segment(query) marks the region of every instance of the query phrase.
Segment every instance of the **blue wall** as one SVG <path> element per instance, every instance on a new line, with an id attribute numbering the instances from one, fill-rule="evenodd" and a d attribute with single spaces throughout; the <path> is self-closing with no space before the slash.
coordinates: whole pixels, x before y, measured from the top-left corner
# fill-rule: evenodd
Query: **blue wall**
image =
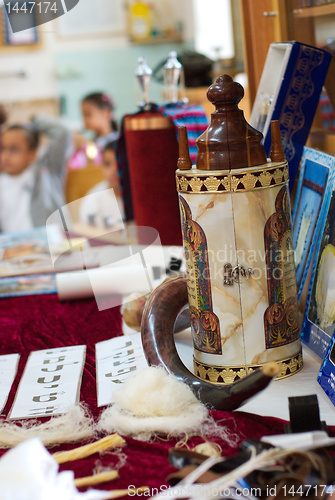
<path id="1" fill-rule="evenodd" d="M 149 66 L 153 69 L 161 60 L 166 58 L 169 51 L 174 50 L 181 52 L 187 48 L 184 44 L 164 44 L 153 45 L 128 45 L 123 47 L 81 52 L 65 52 L 56 54 L 56 69 L 57 67 L 59 93 L 65 103 L 64 116 L 73 122 L 77 123 L 81 121 L 80 104 L 82 97 L 91 92 L 102 91 L 107 92 L 112 98 L 116 104 L 115 114 L 118 121 L 125 114 L 137 111 L 134 75 L 137 65 L 137 61 L 140 56 L 145 57 Z M 163 85 L 152 80 L 148 98 L 153 102 L 162 103 Z M 70 70 L 79 75 L 75 76 L 63 74 Z"/>

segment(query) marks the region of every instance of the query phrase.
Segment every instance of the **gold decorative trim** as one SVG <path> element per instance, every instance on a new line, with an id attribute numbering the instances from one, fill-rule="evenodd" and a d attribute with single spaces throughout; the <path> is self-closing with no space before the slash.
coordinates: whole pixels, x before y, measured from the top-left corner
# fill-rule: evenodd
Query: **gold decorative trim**
<path id="1" fill-rule="evenodd" d="M 278 165 L 267 167 L 258 170 L 252 169 L 248 171 L 233 170 L 232 172 L 222 171 L 215 171 L 215 175 L 208 175 L 208 171 L 202 171 L 194 169 L 187 171 L 177 171 L 176 176 L 177 190 L 181 193 L 206 193 L 227 192 L 246 191 L 264 189 L 273 186 L 278 186 L 287 182 L 289 177 L 288 166 L 286 162 Z"/>
<path id="2" fill-rule="evenodd" d="M 137 117 L 125 117 L 124 122 L 124 126 L 125 130 L 133 131 L 154 130 L 166 129 L 175 127 L 172 121 L 169 117 L 163 116 L 148 116 L 144 115 Z"/>
<path id="3" fill-rule="evenodd" d="M 207 178 L 204 182 L 204 183 L 208 191 L 214 191 L 218 189 L 221 181 L 214 176 L 213 176 L 209 178 Z"/>
<path id="4" fill-rule="evenodd" d="M 199 178 L 194 176 L 189 182 L 190 185 L 193 192 L 200 192 L 201 190 L 202 184 L 203 186 L 203 181 Z"/>
<path id="5" fill-rule="evenodd" d="M 230 384 L 248 375 L 265 364 L 245 365 L 228 367 L 223 367 L 204 364 L 193 358 L 195 375 L 202 379 L 217 385 Z M 283 379 L 296 373 L 302 369 L 303 365 L 302 351 L 301 350 L 295 355 L 277 362 L 280 366 L 280 370 L 279 374 L 276 378 L 276 380 Z"/>
<path id="6" fill-rule="evenodd" d="M 271 183 L 272 179 L 272 175 L 267 171 L 262 172 L 260 176 L 260 181 L 263 187 L 269 187 Z"/>

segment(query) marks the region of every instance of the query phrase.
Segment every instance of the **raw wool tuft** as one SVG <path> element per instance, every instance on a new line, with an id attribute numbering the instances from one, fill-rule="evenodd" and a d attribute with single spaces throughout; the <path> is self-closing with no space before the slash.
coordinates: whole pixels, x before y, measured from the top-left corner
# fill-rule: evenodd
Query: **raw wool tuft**
<path id="1" fill-rule="evenodd" d="M 201 435 L 206 438 L 212 440 L 216 438 L 226 443 L 230 446 L 234 448 L 239 444 L 241 439 L 240 435 L 229 429 L 229 427 L 220 425 L 219 426 L 220 422 L 214 420 L 213 416 L 209 416 L 203 423 L 201 427 Z"/>
<path id="2" fill-rule="evenodd" d="M 51 447 L 64 443 L 72 443 L 91 438 L 95 434 L 94 430 L 93 419 L 82 406 L 76 405 L 69 409 L 67 413 L 61 416 L 53 417 L 48 421 L 42 424 L 36 420 L 29 420 L 20 422 L 20 424 L 5 422 L 0 422 L 0 448 L 11 448 L 28 439 L 35 438 L 39 438 L 45 446 Z"/>
<path id="3" fill-rule="evenodd" d="M 200 431 L 202 424 L 208 416 L 208 409 L 197 400 L 188 386 L 167 372 L 161 367 L 150 367 L 142 370 L 127 379 L 122 385 L 119 390 L 114 392 L 115 404 L 104 411 L 98 424 L 97 430 L 109 433 L 116 432 L 123 435 L 129 435 L 142 440 L 148 440 L 156 433 L 162 433 L 171 436 L 178 436 L 192 432 Z"/>

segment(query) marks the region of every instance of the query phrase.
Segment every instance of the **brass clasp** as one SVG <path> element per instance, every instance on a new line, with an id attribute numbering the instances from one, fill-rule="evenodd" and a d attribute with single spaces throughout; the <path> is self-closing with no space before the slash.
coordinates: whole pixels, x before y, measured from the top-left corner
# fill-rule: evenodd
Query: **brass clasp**
<path id="1" fill-rule="evenodd" d="M 246 269 L 242 266 L 237 265 L 234 267 L 229 262 L 224 265 L 224 285 L 228 285 L 230 286 L 236 283 L 245 283 L 252 274 L 253 276 L 254 270 L 251 268 Z"/>

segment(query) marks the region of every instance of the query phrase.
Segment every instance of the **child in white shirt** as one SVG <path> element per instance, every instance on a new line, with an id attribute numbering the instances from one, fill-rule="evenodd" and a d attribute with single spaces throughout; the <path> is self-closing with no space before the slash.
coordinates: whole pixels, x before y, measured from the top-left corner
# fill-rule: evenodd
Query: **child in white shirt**
<path id="1" fill-rule="evenodd" d="M 31 124 L 26 126 L 20 125 L 11 126 L 2 134 L 0 156 L 0 232 L 14 232 L 27 230 L 44 225 L 51 214 L 65 204 L 63 187 L 66 156 L 70 142 L 70 135 L 67 129 L 57 120 L 49 118 L 36 117 Z M 39 135 L 44 132 L 48 137 L 49 143 L 43 154 L 38 158 Z"/>
<path id="2" fill-rule="evenodd" d="M 115 149 L 116 149 L 116 142 L 111 142 L 104 147 L 103 154 L 103 171 L 105 180 L 93 187 L 82 200 L 80 208 L 80 221 L 81 223 L 103 228 L 110 228 L 114 230 L 123 229 L 124 211 L 124 207 L 121 195 L 117 161 Z"/>

